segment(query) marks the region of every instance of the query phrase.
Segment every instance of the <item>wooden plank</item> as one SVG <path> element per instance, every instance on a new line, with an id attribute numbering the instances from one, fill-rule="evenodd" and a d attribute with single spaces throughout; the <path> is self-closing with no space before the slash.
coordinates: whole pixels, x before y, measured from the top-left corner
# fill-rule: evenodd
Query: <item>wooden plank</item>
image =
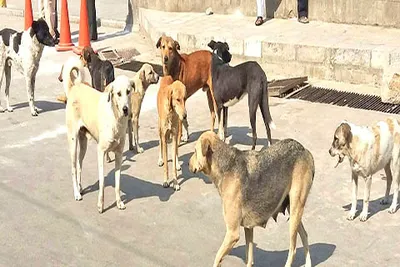
<path id="1" fill-rule="evenodd" d="M 309 77 L 305 76 L 302 76 L 304 77 L 297 77 L 286 79 L 274 80 L 270 82 L 269 81 L 268 89 L 270 96 L 280 96 L 291 89 L 307 81 Z"/>

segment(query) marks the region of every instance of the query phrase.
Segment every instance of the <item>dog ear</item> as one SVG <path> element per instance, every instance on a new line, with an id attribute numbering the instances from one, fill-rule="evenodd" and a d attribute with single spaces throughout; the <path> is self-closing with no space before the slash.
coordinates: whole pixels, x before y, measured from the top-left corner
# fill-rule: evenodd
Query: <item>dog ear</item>
<path id="1" fill-rule="evenodd" d="M 112 98 L 113 94 L 113 86 L 111 82 L 107 87 L 106 90 L 108 90 L 107 94 L 108 92 L 107 98 L 107 102 L 110 102 Z"/>
<path id="2" fill-rule="evenodd" d="M 158 40 L 156 44 L 156 48 L 160 48 L 161 44 L 161 41 L 163 36 L 161 36 Z"/>
<path id="3" fill-rule="evenodd" d="M 209 139 L 207 138 L 202 138 L 201 143 L 201 151 L 203 156 L 206 157 L 208 153 L 211 149 L 211 143 Z"/>
<path id="4" fill-rule="evenodd" d="M 139 75 L 139 77 L 142 82 L 142 83 L 146 82 L 146 79 L 145 70 L 142 70 Z"/>
<path id="5" fill-rule="evenodd" d="M 175 48 L 176 50 L 180 50 L 180 45 L 178 41 L 174 41 Z"/>
<path id="6" fill-rule="evenodd" d="M 34 33 L 37 33 L 39 29 L 39 25 L 38 21 L 33 21 L 31 27 Z M 43 20 L 41 17 L 39 20 Z"/>
<path id="7" fill-rule="evenodd" d="M 229 50 L 229 46 L 227 42 L 224 42 L 225 46 L 226 46 L 227 50 Z"/>
<path id="8" fill-rule="evenodd" d="M 208 47 L 209 47 L 213 50 L 214 50 L 216 42 L 213 40 L 211 40 L 208 45 Z"/>
<path id="9" fill-rule="evenodd" d="M 86 48 L 82 50 L 82 56 L 84 60 L 88 63 L 92 62 L 91 61 L 91 54 L 89 50 L 89 49 Z"/>
<path id="10" fill-rule="evenodd" d="M 135 80 L 133 79 L 130 80 L 131 92 L 133 92 L 131 91 L 136 92 Z"/>

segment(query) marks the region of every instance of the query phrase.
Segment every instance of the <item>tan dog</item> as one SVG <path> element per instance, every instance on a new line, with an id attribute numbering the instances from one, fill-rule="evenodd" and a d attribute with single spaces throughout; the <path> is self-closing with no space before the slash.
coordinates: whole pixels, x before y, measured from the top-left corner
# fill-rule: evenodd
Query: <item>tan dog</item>
<path id="1" fill-rule="evenodd" d="M 177 172 L 180 168 L 178 161 L 178 148 L 180 140 L 182 128 L 182 122 L 186 117 L 185 99 L 186 93 L 186 87 L 179 81 L 173 81 L 172 76 L 166 76 L 161 79 L 160 88 L 157 97 L 157 105 L 159 120 L 160 151 L 158 165 L 161 166 L 164 164 L 164 178 L 163 187 L 169 187 L 167 146 L 167 142 L 171 137 L 172 141 L 172 151 L 171 155 L 173 163 L 173 182 L 175 191 L 181 189 L 177 181 Z"/>
<path id="2" fill-rule="evenodd" d="M 128 122 L 129 149 L 130 150 L 134 150 L 133 135 L 136 148 L 137 153 L 143 153 L 143 148 L 139 144 L 139 117 L 144 96 L 145 96 L 146 91 L 150 85 L 158 83 L 159 75 L 156 73 L 151 65 L 146 63 L 141 68 L 136 74 L 133 79 L 135 86 L 135 90 L 131 94 L 131 118 Z M 107 162 L 111 162 L 108 152 L 106 158 Z"/>
<path id="3" fill-rule="evenodd" d="M 127 126 L 130 112 L 130 94 L 134 86 L 134 82 L 130 80 L 125 76 L 118 76 L 115 81 L 108 85 L 107 92 L 101 93 L 89 86 L 80 82 L 79 71 L 75 68 L 72 69 L 70 79 L 73 86 L 68 90 L 67 95 L 68 99 L 66 109 L 66 114 L 67 134 L 72 166 L 72 177 L 75 200 L 82 200 L 81 192 L 82 188 L 81 183 L 81 175 L 82 163 L 86 152 L 88 137 L 92 137 L 97 142 L 99 182 L 98 211 L 102 214 L 104 207 L 104 173 L 103 166 L 105 153 L 112 151 L 115 153 L 115 182 L 116 204 L 119 209 L 125 209 L 125 206 L 120 197 L 120 176 L 122 160 L 122 154 L 125 142 Z M 79 144 L 79 148 L 78 161 L 77 160 L 77 148 Z"/>
<path id="4" fill-rule="evenodd" d="M 384 121 L 381 121 L 371 127 L 363 126 L 358 126 L 352 123 L 345 121 L 340 124 L 335 131 L 333 141 L 329 152 L 332 157 L 339 156 L 338 164 L 342 162 L 347 155 L 349 159 L 352 172 L 352 204 L 347 219 L 351 220 L 355 219 L 357 204 L 358 176 L 364 177 L 365 182 L 363 208 L 360 217 L 360 221 L 366 221 L 368 217 L 369 201 L 372 179 L 372 175 L 381 169 L 385 169 L 387 186 L 385 196 L 380 203 L 383 205 L 388 204 L 392 180 L 394 189 L 392 202 L 388 213 L 395 213 L 397 208 L 400 179 L 400 124 L 395 118 L 389 118 Z"/>
<path id="5" fill-rule="evenodd" d="M 164 76 L 170 75 L 175 80 L 179 80 L 185 85 L 187 92 L 186 99 L 188 98 L 201 88 L 205 91 L 207 91 L 208 103 L 211 114 L 211 130 L 214 130 L 216 111 L 216 104 L 212 84 L 212 76 L 211 72 L 212 54 L 210 51 L 204 50 L 196 51 L 189 54 L 179 54 L 180 47 L 179 43 L 170 37 L 163 34 L 159 39 L 156 45 L 157 48 L 160 48 L 161 52 L 162 61 Z M 186 118 L 183 122 L 186 133 L 182 140 L 187 141 L 189 137 L 188 124 Z"/>
<path id="6" fill-rule="evenodd" d="M 260 151 L 241 151 L 224 143 L 214 132 L 209 131 L 202 134 L 196 143 L 194 152 L 189 163 L 189 170 L 195 173 L 200 171 L 209 176 L 216 187 L 222 199 L 224 220 L 226 225 L 226 233 L 225 238 L 215 258 L 214 267 L 219 267 L 224 256 L 228 254 L 239 239 L 240 226 L 244 226 L 246 243 L 247 267 L 251 267 L 253 263 L 253 228 L 257 226 L 265 227 L 269 218 L 273 217 L 275 221 L 279 212 L 285 212 L 286 208 L 290 211 L 290 244 L 288 257 L 285 266 L 290 267 L 295 257 L 297 233 L 299 233 L 304 247 L 306 267 L 311 267 L 311 258 L 309 252 L 308 237 L 302 222 L 302 217 L 306 201 L 313 182 L 314 172 L 314 161 L 311 153 L 295 140 L 287 139 L 275 143 L 268 148 Z"/>

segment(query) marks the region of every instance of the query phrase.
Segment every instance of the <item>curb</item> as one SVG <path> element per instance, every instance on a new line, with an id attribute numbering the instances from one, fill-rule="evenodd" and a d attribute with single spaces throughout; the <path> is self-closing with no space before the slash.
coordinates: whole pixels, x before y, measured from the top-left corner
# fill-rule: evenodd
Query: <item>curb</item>
<path id="1" fill-rule="evenodd" d="M 99 27 L 102 26 L 113 28 L 125 28 L 126 24 L 125 21 L 109 19 L 105 19 L 97 18 L 97 23 Z M 24 17 L 24 10 L 20 9 L 4 8 L 0 8 L 0 15 L 12 16 L 19 17 Z M 69 19 L 70 23 L 79 24 L 79 20 L 80 16 L 79 16 L 71 15 L 73 16 L 69 16 Z M 36 18 L 38 17 L 38 13 L 34 11 L 34 17 Z M 58 21 L 60 22 L 61 16 L 57 16 L 59 17 Z"/>

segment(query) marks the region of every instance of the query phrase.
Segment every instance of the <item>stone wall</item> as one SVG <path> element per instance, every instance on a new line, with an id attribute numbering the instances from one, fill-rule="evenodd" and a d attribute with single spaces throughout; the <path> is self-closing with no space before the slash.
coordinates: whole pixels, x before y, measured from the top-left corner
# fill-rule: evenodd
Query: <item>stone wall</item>
<path id="1" fill-rule="evenodd" d="M 311 20 L 317 20 L 329 22 L 368 25 L 376 25 L 396 27 L 400 27 L 400 0 L 309 0 L 309 16 Z M 256 16 L 256 0 L 160 0 L 131 0 L 133 8 L 134 17 L 138 18 L 139 8 L 143 8 L 173 12 L 204 12 L 208 7 L 212 7 L 214 13 L 223 14 L 231 14 L 239 9 L 244 15 L 251 16 Z M 267 17 L 285 18 L 297 16 L 297 0 L 266 0 Z M 134 23 L 138 23 L 137 18 Z"/>

